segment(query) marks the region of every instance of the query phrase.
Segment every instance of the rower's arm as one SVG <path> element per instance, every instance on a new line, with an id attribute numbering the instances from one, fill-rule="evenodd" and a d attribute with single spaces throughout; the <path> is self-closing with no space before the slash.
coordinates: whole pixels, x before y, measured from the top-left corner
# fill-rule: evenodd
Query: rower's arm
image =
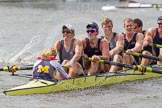
<path id="1" fill-rule="evenodd" d="M 144 37 L 142 33 L 138 33 L 137 35 L 135 47 L 130 50 L 133 52 L 139 52 L 143 49 L 142 48 Z"/>
<path id="2" fill-rule="evenodd" d="M 74 51 L 75 53 L 71 60 L 69 61 L 72 63 L 73 63 L 77 62 L 80 58 L 83 50 L 83 46 L 81 40 L 76 40 L 75 43 Z"/>
<path id="3" fill-rule="evenodd" d="M 61 45 L 61 41 L 57 41 L 54 46 L 54 48 L 56 51 L 57 55 L 61 56 L 60 55 L 60 51 Z"/>
<path id="4" fill-rule="evenodd" d="M 111 50 L 110 53 L 111 55 L 115 54 L 119 54 L 124 48 L 124 36 L 121 34 L 117 34 L 117 36 L 116 47 Z"/>
<path id="5" fill-rule="evenodd" d="M 107 40 L 103 40 L 102 38 L 100 45 L 100 49 L 102 53 L 102 57 L 99 58 L 107 60 L 109 59 L 109 47 L 106 41 Z"/>
<path id="6" fill-rule="evenodd" d="M 65 72 L 63 68 L 60 64 L 61 63 L 56 62 L 58 61 L 53 60 L 49 62 L 51 63 L 50 64 L 62 75 L 63 75 L 63 77 L 67 79 L 68 77 L 69 79 L 69 75 Z"/>
<path id="7" fill-rule="evenodd" d="M 160 52 L 159 57 L 162 57 L 162 48 L 160 48 Z"/>
<path id="8" fill-rule="evenodd" d="M 149 45 L 150 46 L 152 46 L 153 42 L 152 37 L 153 37 L 152 28 L 151 28 L 147 31 L 146 32 L 146 36 L 145 34 L 144 41 L 142 47 L 145 47 Z"/>

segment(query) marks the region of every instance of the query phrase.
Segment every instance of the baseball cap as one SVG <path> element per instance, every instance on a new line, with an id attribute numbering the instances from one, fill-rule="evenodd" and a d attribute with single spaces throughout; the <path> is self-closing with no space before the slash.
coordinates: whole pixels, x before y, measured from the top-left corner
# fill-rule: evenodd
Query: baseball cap
<path id="1" fill-rule="evenodd" d="M 98 26 L 97 23 L 93 22 L 89 22 L 91 23 L 87 23 L 89 24 L 85 27 L 88 28 L 90 27 L 98 29 L 100 28 Z"/>
<path id="2" fill-rule="evenodd" d="M 159 16 L 157 20 L 158 21 L 162 20 L 162 16 Z"/>
<path id="3" fill-rule="evenodd" d="M 73 26 L 70 24 L 66 24 L 64 25 L 63 25 L 62 29 L 64 29 L 75 30 Z"/>

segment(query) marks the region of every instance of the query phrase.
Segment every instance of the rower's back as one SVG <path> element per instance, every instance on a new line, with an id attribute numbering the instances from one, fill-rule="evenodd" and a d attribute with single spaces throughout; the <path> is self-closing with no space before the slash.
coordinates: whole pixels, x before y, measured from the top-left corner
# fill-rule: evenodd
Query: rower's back
<path id="1" fill-rule="evenodd" d="M 56 81 L 57 78 L 57 80 L 61 79 L 68 78 L 68 76 L 64 70 L 63 69 L 61 65 L 56 61 L 54 56 L 52 55 L 55 55 L 56 51 L 52 48 L 48 48 L 46 49 L 42 52 L 40 57 L 38 57 L 38 59 L 35 63 L 33 69 L 33 79 L 40 79 L 49 80 Z M 61 74 L 57 74 L 57 72 L 59 73 Z"/>

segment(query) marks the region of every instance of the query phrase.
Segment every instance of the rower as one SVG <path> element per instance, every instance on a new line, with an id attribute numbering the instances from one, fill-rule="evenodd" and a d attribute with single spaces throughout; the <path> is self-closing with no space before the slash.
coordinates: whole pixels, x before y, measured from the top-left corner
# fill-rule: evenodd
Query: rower
<path id="1" fill-rule="evenodd" d="M 157 29 L 156 27 L 153 27 L 149 28 L 147 33 L 146 34 L 145 38 L 144 39 L 143 46 L 144 52 L 143 50 L 142 54 L 147 54 L 145 55 L 153 56 L 151 55 L 158 57 L 162 57 L 162 48 L 156 48 L 155 44 L 159 44 L 162 45 L 162 16 L 159 16 L 157 20 L 157 25 L 158 25 Z M 141 65 L 145 65 L 156 64 L 161 64 L 158 60 L 158 62 L 151 60 L 150 59 L 142 58 Z"/>
<path id="2" fill-rule="evenodd" d="M 56 41 L 55 45 L 54 46 L 55 50 L 56 49 L 57 54 L 59 57 L 60 62 L 63 66 L 64 69 L 68 74 L 71 78 L 75 78 L 81 76 L 83 76 L 84 73 L 82 65 L 82 60 L 83 48 L 81 40 L 75 38 L 75 31 L 74 27 L 70 24 L 66 24 L 62 26 L 62 35 L 63 39 L 61 40 Z"/>
<path id="3" fill-rule="evenodd" d="M 65 79 L 69 78 L 68 74 L 66 73 L 60 64 L 61 63 L 59 63 L 55 60 L 54 53 L 56 53 L 55 49 L 54 51 L 53 48 L 48 48 L 46 49 L 42 52 L 40 57 L 38 57 L 38 59 L 35 63 L 33 67 L 33 79 L 38 79 L 51 80 L 53 81 Z"/>
<path id="4" fill-rule="evenodd" d="M 86 29 L 87 27 L 86 33 L 87 31 L 87 35 L 88 37 L 87 38 L 83 38 L 82 41 L 84 52 L 84 57 L 86 58 L 91 57 L 92 59 L 92 61 L 91 62 L 87 60 L 84 60 L 84 64 L 85 68 L 88 72 L 88 75 L 95 75 L 101 72 L 101 71 L 104 72 L 108 72 L 109 68 L 109 65 L 105 64 L 102 64 L 98 62 L 101 59 L 105 59 L 103 60 L 109 59 L 109 51 L 108 46 L 106 40 L 102 40 L 98 37 L 97 37 L 99 33 L 99 28 L 97 24 L 98 23 L 92 22 L 91 22 L 87 24 Z"/>
<path id="5" fill-rule="evenodd" d="M 132 18 L 128 18 L 124 19 L 124 26 L 125 30 L 124 37 L 124 49 L 125 53 L 123 55 L 123 63 L 126 64 L 137 64 L 135 65 L 139 64 L 139 57 L 133 57 L 132 54 L 134 52 L 141 52 L 142 48 L 143 40 L 144 37 L 142 33 L 138 33 L 134 32 L 134 22 Z"/>
<path id="6" fill-rule="evenodd" d="M 141 19 L 137 18 L 135 18 L 134 21 L 134 31 L 138 33 L 142 33 L 145 37 L 146 31 L 147 30 L 143 30 L 143 23 Z"/>
<path id="7" fill-rule="evenodd" d="M 122 61 L 123 57 L 122 59 L 124 44 L 124 40 L 123 35 L 112 31 L 113 27 L 113 23 L 111 19 L 107 18 L 103 18 L 101 22 L 101 24 L 103 31 L 103 36 L 99 37 L 102 39 L 106 40 L 107 43 L 109 47 L 109 51 L 110 49 L 109 53 L 111 57 L 110 56 L 110 61 L 121 63 L 124 61 Z M 122 69 L 121 67 L 112 65 L 110 68 L 109 72 L 115 72 Z"/>

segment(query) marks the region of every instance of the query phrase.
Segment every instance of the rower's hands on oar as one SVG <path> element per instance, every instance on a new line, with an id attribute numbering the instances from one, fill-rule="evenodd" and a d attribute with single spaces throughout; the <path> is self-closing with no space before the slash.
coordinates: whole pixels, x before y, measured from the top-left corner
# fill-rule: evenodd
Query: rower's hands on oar
<path id="1" fill-rule="evenodd" d="M 130 49 L 129 48 L 128 50 L 124 52 L 129 55 L 130 55 L 134 52 Z"/>
<path id="2" fill-rule="evenodd" d="M 101 56 L 99 55 L 93 55 L 92 58 L 92 62 L 98 62 L 101 58 Z"/>
<path id="3" fill-rule="evenodd" d="M 64 65 L 62 66 L 65 67 L 72 68 L 74 64 L 74 62 L 73 61 L 69 61 Z"/>
<path id="4" fill-rule="evenodd" d="M 109 51 L 110 56 L 111 56 L 115 53 L 113 51 Z"/>

